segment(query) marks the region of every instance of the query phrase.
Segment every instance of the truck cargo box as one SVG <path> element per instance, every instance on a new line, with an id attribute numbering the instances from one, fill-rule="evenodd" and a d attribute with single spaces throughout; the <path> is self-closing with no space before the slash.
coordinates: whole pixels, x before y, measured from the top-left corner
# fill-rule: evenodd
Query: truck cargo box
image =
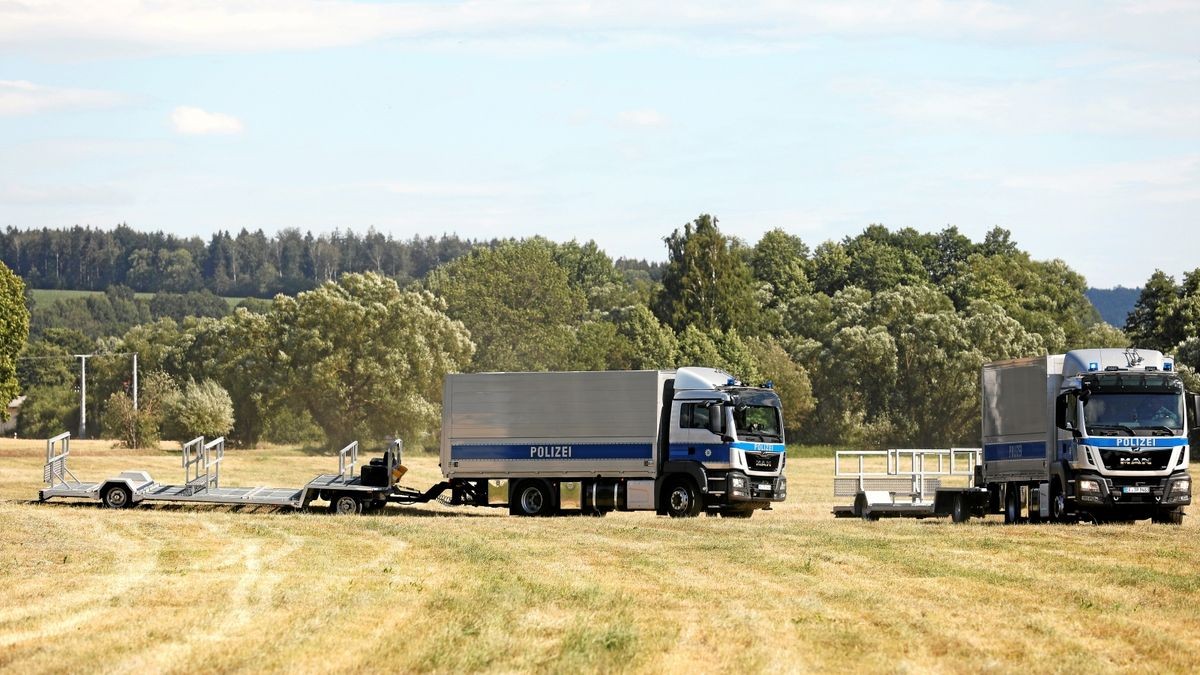
<path id="1" fill-rule="evenodd" d="M 1062 355 L 1056 355 L 1006 361 L 987 364 L 982 369 L 982 435 L 985 472 L 989 480 L 1026 477 L 1032 480 L 1045 476 L 1053 426 L 1053 403 L 1061 378 Z"/>
<path id="2" fill-rule="evenodd" d="M 496 478 L 546 476 L 585 478 L 598 475 L 654 478 L 658 459 L 662 403 L 667 382 L 674 374 L 670 371 L 613 371 L 605 372 L 494 373 L 447 375 L 444 384 L 441 460 L 443 473 L 447 478 L 488 476 Z"/>

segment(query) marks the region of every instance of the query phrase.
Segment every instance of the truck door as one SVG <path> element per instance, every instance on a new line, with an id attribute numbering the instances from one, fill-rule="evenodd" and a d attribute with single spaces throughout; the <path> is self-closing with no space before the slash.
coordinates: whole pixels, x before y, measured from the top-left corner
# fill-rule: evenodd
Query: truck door
<path id="1" fill-rule="evenodd" d="M 728 446 L 722 442 L 721 436 L 710 431 L 710 416 L 723 414 L 724 410 L 720 405 L 710 405 L 709 401 L 686 402 L 681 412 L 681 419 L 690 420 L 687 431 L 688 456 L 707 465 L 729 463 L 729 453 Z"/>

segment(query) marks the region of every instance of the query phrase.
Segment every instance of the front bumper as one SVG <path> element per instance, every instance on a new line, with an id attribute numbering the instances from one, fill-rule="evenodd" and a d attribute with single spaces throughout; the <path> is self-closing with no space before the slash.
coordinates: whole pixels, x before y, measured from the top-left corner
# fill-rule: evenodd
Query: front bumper
<path id="1" fill-rule="evenodd" d="M 1120 508 L 1124 507 L 1153 506 L 1176 507 L 1189 505 L 1191 501 L 1190 475 L 1186 472 L 1179 472 L 1163 478 L 1117 477 L 1107 477 L 1096 474 L 1082 474 L 1075 479 L 1075 498 L 1080 505 L 1090 505 Z M 1181 481 L 1187 481 L 1187 490 L 1177 488 Z M 1099 489 L 1092 490 L 1093 486 Z"/>
<path id="2" fill-rule="evenodd" d="M 727 482 L 726 501 L 730 503 L 763 502 L 783 502 L 787 496 L 787 478 L 782 475 L 774 477 L 750 476 L 738 471 L 730 471 L 726 478 Z"/>

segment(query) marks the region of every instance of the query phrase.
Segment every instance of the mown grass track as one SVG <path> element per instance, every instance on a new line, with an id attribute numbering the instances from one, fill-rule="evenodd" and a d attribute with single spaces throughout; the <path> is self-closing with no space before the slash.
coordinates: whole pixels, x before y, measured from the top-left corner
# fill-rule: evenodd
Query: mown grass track
<path id="1" fill-rule="evenodd" d="M 681 522 L 640 513 L 591 518 L 518 519 L 494 510 L 391 506 L 382 514 L 346 518 L 263 509 L 152 506 L 120 511 L 63 503 L 35 504 L 45 444 L 4 439 L 0 444 L 0 670 L 7 672 L 252 670 L 308 672 L 400 671 L 907 671 L 1194 671 L 1200 660 L 1200 539 L 1191 517 L 1182 526 L 1004 526 L 993 518 L 957 527 L 946 520 L 865 522 L 833 519 L 832 460 L 816 458 L 789 460 L 790 502 L 746 521 L 705 518 Z M 221 479 L 228 484 L 296 485 L 336 464 L 335 458 L 288 449 L 229 451 Z M 178 479 L 178 452 L 126 452 L 101 442 L 74 442 L 71 468 L 84 480 L 142 467 L 162 481 Z M 435 457 L 417 456 L 405 483 L 423 487 L 439 479 Z"/>

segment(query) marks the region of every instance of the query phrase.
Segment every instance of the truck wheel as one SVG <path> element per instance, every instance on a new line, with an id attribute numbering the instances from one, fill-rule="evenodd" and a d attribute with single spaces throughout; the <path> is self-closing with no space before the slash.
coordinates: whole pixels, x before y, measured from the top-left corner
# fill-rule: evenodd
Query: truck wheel
<path id="1" fill-rule="evenodd" d="M 1050 509 L 1051 507 L 1051 522 L 1065 523 L 1069 521 L 1067 506 L 1066 495 L 1059 480 L 1055 479 L 1051 484 Z"/>
<path id="2" fill-rule="evenodd" d="M 531 516 L 543 516 L 552 514 L 552 499 L 550 490 L 543 481 L 526 481 L 518 484 L 510 506 L 510 513 L 514 515 Z"/>
<path id="3" fill-rule="evenodd" d="M 363 503 L 352 495 L 346 494 L 342 495 L 335 495 L 330 504 L 329 511 L 336 515 L 353 515 L 363 513 Z"/>
<path id="4" fill-rule="evenodd" d="M 1010 483 L 1005 485 L 1004 510 L 1004 522 L 1007 524 L 1016 524 L 1020 522 L 1020 487 L 1016 484 Z"/>
<path id="5" fill-rule="evenodd" d="M 964 523 L 968 521 L 971 515 L 965 494 L 959 494 L 955 496 L 952 506 L 952 521 L 956 523 Z"/>
<path id="6" fill-rule="evenodd" d="M 103 505 L 108 508 L 114 509 L 129 508 L 132 504 L 132 498 L 130 490 L 126 487 L 122 485 L 112 485 L 105 488 L 102 497 Z"/>
<path id="7" fill-rule="evenodd" d="M 676 478 L 669 482 L 664 492 L 666 513 L 672 518 L 689 517 L 695 517 L 704 509 L 698 491 L 690 480 L 686 478 Z"/>
<path id="8" fill-rule="evenodd" d="M 1167 509 L 1156 512 L 1152 517 L 1152 523 L 1162 524 L 1181 525 L 1183 521 L 1184 513 L 1183 509 L 1178 508 L 1174 509 Z"/>

